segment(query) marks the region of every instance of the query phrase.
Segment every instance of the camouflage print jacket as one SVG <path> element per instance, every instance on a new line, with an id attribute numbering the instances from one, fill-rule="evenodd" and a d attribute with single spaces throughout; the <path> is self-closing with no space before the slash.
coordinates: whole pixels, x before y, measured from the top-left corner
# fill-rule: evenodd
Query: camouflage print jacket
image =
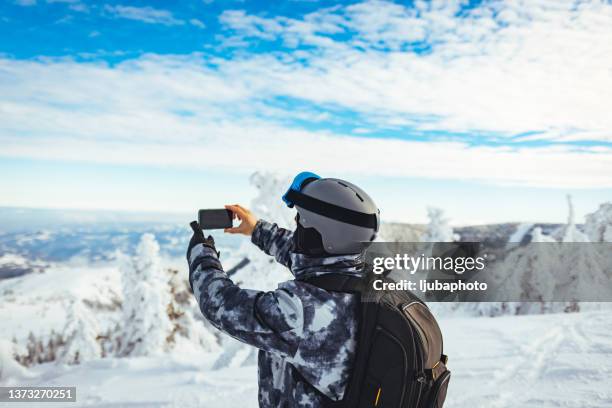
<path id="1" fill-rule="evenodd" d="M 321 407 L 327 398 L 334 400 L 341 399 L 347 384 L 356 346 L 358 302 L 357 295 L 329 292 L 301 281 L 305 278 L 330 273 L 361 275 L 363 259 L 362 255 L 348 255 L 319 258 L 312 258 L 292 252 L 292 232 L 265 221 L 258 221 L 252 236 L 252 242 L 293 272 L 295 280 L 280 283 L 275 291 L 265 292 L 239 288 L 225 273 L 214 250 L 201 244 L 196 245 L 188 255 L 191 283 L 202 313 L 215 327 L 237 339 L 260 349 L 258 361 L 259 389 L 259 407 Z"/>

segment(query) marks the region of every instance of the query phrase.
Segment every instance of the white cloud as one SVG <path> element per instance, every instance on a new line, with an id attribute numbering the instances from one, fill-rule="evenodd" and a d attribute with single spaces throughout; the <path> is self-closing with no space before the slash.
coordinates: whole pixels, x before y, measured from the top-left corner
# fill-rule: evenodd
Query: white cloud
<path id="1" fill-rule="evenodd" d="M 612 140 L 612 119 L 608 107 L 612 105 L 612 6 L 599 2 L 583 2 L 574 7 L 574 2 L 491 2 L 467 12 L 460 18 L 454 17 L 458 10 L 458 2 L 418 3 L 415 9 L 384 1 L 370 1 L 343 8 L 324 9 L 298 20 L 281 17 L 265 18 L 247 14 L 243 11 L 227 11 L 221 17 L 221 22 L 234 33 L 230 38 L 233 43 L 245 44 L 244 38 L 282 39 L 288 47 L 315 45 L 314 50 L 288 52 L 278 64 L 267 62 L 268 76 L 274 76 L 278 84 L 272 92 L 320 103 L 331 103 L 376 116 L 384 122 L 399 117 L 434 115 L 441 118 L 418 126 L 426 130 L 483 131 L 513 134 L 540 130 L 549 140 L 572 133 L 574 139 Z M 419 42 L 432 45 L 430 52 L 420 55 L 402 50 Z M 252 58 L 244 64 L 246 70 L 251 65 L 261 66 L 262 59 Z M 339 30 L 345 34 L 341 41 L 334 38 Z"/>
<path id="2" fill-rule="evenodd" d="M 257 168 L 290 172 L 308 167 L 325 173 L 361 174 L 451 179 L 479 180 L 484 182 L 541 186 L 612 187 L 612 148 L 574 152 L 567 148 L 501 149 L 486 147 L 469 147 L 461 143 L 442 142 L 438 143 L 352 137 L 325 131 L 308 131 L 284 126 L 273 120 L 263 120 L 251 102 L 261 90 L 258 86 L 250 87 L 240 81 L 231 64 L 219 71 L 204 67 L 198 57 L 168 57 L 151 56 L 110 67 L 100 64 L 86 64 L 67 61 L 0 61 L 0 75 L 3 97 L 0 103 L 2 156 L 95 162 L 213 169 L 245 173 Z"/>
<path id="3" fill-rule="evenodd" d="M 341 119 L 333 109 L 359 111 L 353 134 L 376 135 L 376 130 L 409 125 L 420 131 L 478 132 L 483 138 L 537 131 L 523 138 L 562 142 L 581 140 L 612 141 L 612 116 L 608 112 L 612 102 L 612 53 L 608 52 L 612 30 L 612 7 L 596 3 L 571 9 L 560 3 L 485 6 L 472 11 L 463 21 L 454 17 L 456 9 L 446 5 L 439 9 L 427 3 L 414 10 L 386 2 L 371 2 L 320 10 L 301 19 L 255 17 L 241 11 L 226 12 L 220 17 L 236 44 L 255 36 L 261 39 L 282 39 L 288 49 L 262 54 L 238 53 L 235 58 L 196 54 L 184 56 L 147 55 L 111 66 L 104 63 L 86 63 L 63 59 L 14 60 L 0 57 L 0 156 L 215 169 L 245 173 L 261 167 L 289 172 L 306 168 L 325 173 L 370 174 L 398 177 L 475 180 L 487 183 L 557 187 L 612 188 L 612 148 L 604 144 L 593 147 L 548 146 L 535 148 L 471 146 L 442 137 L 434 142 L 349 136 L 352 131 L 306 130 L 295 125 L 296 120 L 321 127 Z M 435 44 L 430 53 L 419 55 L 404 51 L 406 39 L 413 42 L 422 38 Z M 280 97 L 304 101 L 303 105 L 275 103 Z M 411 139 L 404 129 L 395 133 L 398 138 Z M 154 13 L 157 22 L 173 15 Z"/>
<path id="4" fill-rule="evenodd" d="M 106 12 L 115 17 L 139 21 L 151 24 L 160 24 L 169 26 L 178 25 L 183 25 L 184 21 L 175 18 L 171 12 L 166 10 L 157 9 L 150 7 L 138 7 L 118 5 L 117 6 L 107 5 L 103 8 Z"/>

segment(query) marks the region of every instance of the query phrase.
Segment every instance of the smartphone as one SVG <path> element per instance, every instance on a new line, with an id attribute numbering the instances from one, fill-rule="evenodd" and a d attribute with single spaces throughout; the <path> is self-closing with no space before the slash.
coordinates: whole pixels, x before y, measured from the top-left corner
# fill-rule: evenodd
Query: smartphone
<path id="1" fill-rule="evenodd" d="M 225 209 L 200 209 L 198 213 L 198 222 L 202 230 L 231 228 L 233 225 L 233 215 L 232 211 Z"/>

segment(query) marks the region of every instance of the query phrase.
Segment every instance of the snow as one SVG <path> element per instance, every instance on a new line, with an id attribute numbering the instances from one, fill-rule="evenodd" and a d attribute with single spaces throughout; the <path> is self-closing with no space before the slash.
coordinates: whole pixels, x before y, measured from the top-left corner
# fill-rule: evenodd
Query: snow
<path id="1" fill-rule="evenodd" d="M 54 407 L 77 407 L 84 406 L 101 408 L 116 407 L 211 407 L 220 405 L 226 407 L 257 407 L 256 373 L 254 366 L 216 370 L 215 372 L 206 371 L 210 365 L 210 358 L 193 358 L 187 359 L 174 356 L 111 358 L 98 360 L 75 366 L 48 364 L 37 366 L 30 371 L 36 374 L 36 379 L 26 379 L 18 381 L 18 385 L 77 386 L 77 403 L 54 403 Z"/>
<path id="2" fill-rule="evenodd" d="M 586 216 L 585 229 L 586 232 L 592 242 L 612 242 L 612 202 L 607 202 L 600 205 L 600 207 L 594 212 Z"/>
<path id="3" fill-rule="evenodd" d="M 544 407 L 609 408 L 612 404 L 612 342 L 609 337 L 612 327 L 612 317 L 607 312 L 586 312 L 582 313 L 518 316 L 506 316 L 494 318 L 449 318 L 440 320 L 452 375 L 446 408 L 499 407 Z M 33 367 L 27 373 L 34 377 L 0 381 L 4 385 L 10 384 L 29 385 L 76 385 L 78 403 L 63 406 L 87 406 L 96 408 L 123 407 L 257 407 L 256 366 L 252 364 L 246 366 L 235 364 L 228 368 L 212 369 L 212 364 L 218 353 L 186 354 L 176 352 L 163 356 L 115 359 L 101 359 L 74 366 L 66 366 L 49 363 Z"/>
<path id="4" fill-rule="evenodd" d="M 508 241 L 510 243 L 521 243 L 526 235 L 532 228 L 535 225 L 531 223 L 521 223 L 523 224 L 519 224 L 516 230 L 510 237 Z"/>
<path id="5" fill-rule="evenodd" d="M 53 332 L 60 333 L 75 325 L 67 325 L 66 313 L 73 304 L 75 314 L 95 315 L 95 323 L 84 320 L 85 327 L 78 330 L 89 337 L 78 341 L 90 341 L 95 324 L 100 334 L 111 332 L 125 320 L 124 310 L 135 312 L 139 304 L 123 305 L 125 288 L 142 279 L 121 273 L 108 250 L 120 250 L 132 256 L 141 231 L 120 235 L 106 231 L 103 239 L 77 231 L 68 235 L 83 242 L 88 255 L 78 258 L 65 249 L 75 244 L 56 232 L 37 232 L 21 242 L 46 242 L 53 251 L 70 254 L 70 262 L 41 257 L 47 263 L 36 271 L 16 278 L 0 280 L 0 385 L 77 386 L 77 402 L 53 406 L 108 408 L 131 407 L 257 407 L 257 385 L 256 350 L 216 331 L 203 319 L 191 295 L 181 301 L 187 271 L 183 255 L 188 237 L 186 225 L 180 228 L 167 228 L 156 231 L 156 239 L 162 246 L 162 254 L 179 253 L 181 258 L 159 259 L 160 250 L 150 237 L 136 251 L 136 259 L 154 261 L 145 266 L 144 274 L 161 283 L 160 268 L 175 267 L 179 272 L 169 281 L 172 295 L 170 306 L 185 314 L 172 320 L 175 330 L 173 347 L 162 349 L 156 344 L 151 355 L 118 357 L 112 353 L 98 359 L 93 351 L 81 364 L 69 365 L 56 361 L 23 368 L 11 358 L 15 351 L 23 350 L 30 332 L 43 341 Z M 556 407 L 599 408 L 612 406 L 612 316 L 608 310 L 597 310 L 612 304 L 580 304 L 580 313 L 550 314 L 565 307 L 550 307 L 545 315 L 514 315 L 522 303 L 494 303 L 430 304 L 441 325 L 452 375 L 446 408 Z M 289 272 L 242 237 L 232 249 L 221 248 L 223 265 L 228 269 L 246 257 L 250 262 L 231 277 L 243 287 L 270 290 L 291 277 Z M 292 229 L 295 212 L 283 205 L 280 199 L 291 179 L 265 173 L 257 173 L 250 178 L 258 192 L 250 207 L 261 217 Z M 603 241 L 612 231 L 612 204 L 606 203 L 586 219 L 585 230 L 592 241 Z M 432 208 L 424 241 L 450 241 L 457 239 L 441 210 Z M 0 249 L 0 263 L 31 266 L 33 249 L 44 255 L 40 248 L 13 246 L 11 236 L 4 241 L 5 249 L 20 250 L 15 256 Z M 388 225 L 384 238 L 411 241 L 424 230 L 419 226 Z M 532 224 L 521 224 L 509 240 L 521 242 L 531 230 L 534 242 L 550 242 L 554 240 Z M 566 240 L 580 239 L 573 217 L 573 208 L 570 202 Z M 567 254 L 563 262 L 587 263 L 586 259 L 574 259 L 575 254 Z M 515 262 L 537 262 L 536 258 L 527 253 Z M 165 293 L 153 296 L 163 300 L 149 303 L 166 304 Z M 328 317 L 324 313 L 317 317 L 323 325 Z M 162 314 L 158 309 L 149 311 L 149 316 Z M 475 316 L 479 314 L 500 316 L 493 318 Z M 214 237 L 223 243 L 224 234 Z M 534 309 L 542 306 L 533 302 Z"/>
<path id="6" fill-rule="evenodd" d="M 166 339 L 170 336 L 172 328 L 168 317 L 167 306 L 170 302 L 170 289 L 167 278 L 161 264 L 159 253 L 159 246 L 153 234 L 143 234 L 137 249 L 136 256 L 123 262 L 121 271 L 123 298 L 123 333 L 121 343 L 121 353 L 125 355 L 149 355 L 163 352 L 166 345 Z"/>
<path id="7" fill-rule="evenodd" d="M 532 232 L 532 235 L 531 242 L 536 243 L 540 243 L 544 242 L 553 243 L 557 241 L 554 238 L 547 235 L 543 233 L 541 227 L 535 227 Z"/>
<path id="8" fill-rule="evenodd" d="M 574 207 L 571 195 L 567 195 L 568 206 L 569 208 L 568 221 L 563 234 L 561 242 L 590 242 L 589 237 L 578 229 L 575 223 Z"/>
<path id="9" fill-rule="evenodd" d="M 19 254 L 6 253 L 1 255 L 0 256 L 0 265 L 25 266 L 29 263 L 28 262 L 27 259 Z"/>
<path id="10" fill-rule="evenodd" d="M 61 332 L 66 323 L 66 299 L 77 298 L 98 306 L 97 317 L 102 330 L 107 329 L 113 322 L 112 310 L 117 308 L 116 302 L 120 300 L 120 285 L 119 274 L 116 266 L 107 264 L 99 266 L 77 266 L 69 264 L 56 264 L 51 266 L 43 273 L 34 273 L 15 278 L 0 281 L 0 319 L 3 328 L 8 328 L 11 339 L 14 335 L 17 340 L 25 340 L 31 330 L 42 335 L 48 334 L 53 330 Z"/>
<path id="11" fill-rule="evenodd" d="M 17 347 L 16 344 L 8 340 L 0 339 L 0 382 L 1 384 L 3 379 L 23 379 L 31 377 L 27 369 L 14 360 L 13 356 Z"/>
<path id="12" fill-rule="evenodd" d="M 445 339 L 445 346 L 449 356 L 449 366 L 452 372 L 447 408 L 467 407 L 612 407 L 612 344 L 608 335 L 612 327 L 612 318 L 607 312 L 589 312 L 587 313 L 520 316 L 507 316 L 490 319 L 482 318 L 462 318 L 443 320 L 441 326 Z"/>
<path id="13" fill-rule="evenodd" d="M 67 343 L 60 358 L 62 362 L 70 364 L 77 364 L 81 362 L 99 358 L 102 354 L 102 350 L 97 338 L 100 331 L 94 315 L 83 305 L 81 300 L 77 299 L 73 299 L 68 309 L 67 324 L 63 331 L 67 336 Z"/>

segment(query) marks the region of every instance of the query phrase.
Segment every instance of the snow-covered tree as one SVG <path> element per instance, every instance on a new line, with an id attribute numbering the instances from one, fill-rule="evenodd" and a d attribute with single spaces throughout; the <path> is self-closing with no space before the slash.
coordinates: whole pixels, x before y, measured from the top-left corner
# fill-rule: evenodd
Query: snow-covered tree
<path id="1" fill-rule="evenodd" d="M 612 202 L 607 202 L 600 205 L 600 207 L 594 212 L 587 215 L 585 225 L 585 231 L 592 242 L 612 242 Z"/>
<path id="2" fill-rule="evenodd" d="M 295 211 L 287 207 L 281 198 L 291 184 L 291 178 L 272 173 L 255 172 L 250 177 L 250 184 L 256 188 L 257 194 L 251 203 L 250 208 L 258 217 L 274 222 L 283 227 L 292 229 L 295 224 L 294 219 L 295 215 Z"/>
<path id="3" fill-rule="evenodd" d="M 568 273 L 568 268 L 563 268 L 560 262 L 561 248 L 558 243 L 548 241 L 544 243 L 534 243 L 513 248 L 505 259 L 492 264 L 486 272 L 488 277 L 488 282 L 493 284 L 497 291 L 497 298 L 515 300 L 521 302 L 510 304 L 515 313 L 521 314 L 537 312 L 543 312 L 544 302 L 554 298 L 557 282 L 562 278 L 560 274 Z"/>
<path id="4" fill-rule="evenodd" d="M 120 340 L 120 355 L 152 355 L 160 353 L 166 350 L 168 338 L 171 334 L 172 328 L 167 311 L 170 300 L 169 286 L 166 274 L 163 269 L 159 252 L 159 246 L 153 235 L 148 233 L 142 235 L 134 257 L 123 257 L 121 268 L 123 300 L 123 330 Z"/>
<path id="5" fill-rule="evenodd" d="M 448 220 L 444 216 L 444 212 L 442 209 L 433 207 L 428 207 L 428 212 L 429 222 L 426 230 L 421 239 L 422 242 L 452 242 L 456 239 L 452 227 L 448 224 Z"/>
<path id="6" fill-rule="evenodd" d="M 45 350 L 46 355 L 45 356 L 45 361 L 56 361 L 60 357 L 60 353 L 62 352 L 66 342 L 62 334 L 56 333 L 53 329 L 49 336 Z"/>
<path id="7" fill-rule="evenodd" d="M 91 311 L 78 299 L 73 299 L 68 309 L 66 324 L 64 331 L 64 335 L 66 343 L 58 360 L 68 364 L 77 364 L 101 357 L 102 351 L 101 347 L 97 339 L 99 332 L 99 327 Z"/>
<path id="8" fill-rule="evenodd" d="M 585 234 L 578 230 L 575 223 L 574 208 L 571 195 L 567 195 L 568 206 L 569 208 L 568 221 L 563 233 L 562 242 L 589 242 L 588 238 Z"/>

